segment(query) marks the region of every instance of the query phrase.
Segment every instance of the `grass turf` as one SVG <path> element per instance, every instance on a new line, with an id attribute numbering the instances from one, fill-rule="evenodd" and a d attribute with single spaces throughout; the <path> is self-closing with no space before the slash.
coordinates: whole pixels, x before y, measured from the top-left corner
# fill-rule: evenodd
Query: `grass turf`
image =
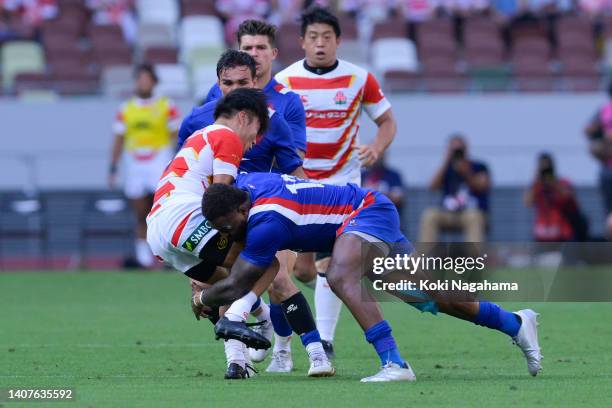
<path id="1" fill-rule="evenodd" d="M 541 312 L 540 340 L 545 357 L 543 373 L 535 379 L 529 376 L 521 353 L 504 335 L 448 317 L 423 314 L 403 304 L 385 304 L 384 309 L 404 358 L 409 360 L 418 377 L 417 383 L 359 384 L 359 378 L 377 372 L 379 362 L 374 350 L 364 341 L 362 332 L 345 308 L 337 332 L 337 374 L 334 378 L 312 379 L 306 377 L 307 359 L 297 338 L 293 342 L 295 370 L 292 374 L 261 374 L 252 380 L 228 382 L 222 378 L 225 366 L 222 343 L 214 341 L 211 324 L 194 319 L 189 308 L 189 288 L 184 277 L 171 273 L 131 273 L 111 271 L 94 273 L 0 273 L 0 388 L 26 388 L 75 387 L 76 403 L 0 403 L 4 407 L 34 406 L 39 407 L 166 407 L 170 406 L 235 407 L 254 407 L 433 406 L 437 407 L 486 406 L 551 406 L 612 406 L 612 356 L 610 352 L 612 303 L 555 303 L 528 305 Z M 311 297 L 313 291 L 304 288 L 305 295 Z M 258 367 L 265 370 L 267 361 Z"/>

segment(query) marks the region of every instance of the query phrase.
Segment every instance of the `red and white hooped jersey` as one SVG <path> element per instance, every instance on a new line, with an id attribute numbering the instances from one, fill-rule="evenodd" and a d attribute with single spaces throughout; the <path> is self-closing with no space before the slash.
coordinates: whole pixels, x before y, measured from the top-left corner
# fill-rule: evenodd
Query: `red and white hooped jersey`
<path id="1" fill-rule="evenodd" d="M 303 166 L 307 176 L 312 179 L 325 180 L 339 184 L 359 179 L 361 165 L 354 147 L 360 143 L 358 138 L 359 122 L 363 108 L 371 119 L 375 120 L 388 110 L 391 106 L 373 75 L 366 70 L 343 60 L 338 60 L 338 66 L 330 72 L 320 75 L 308 71 L 304 66 L 304 59 L 294 63 L 276 75 L 274 79 L 300 96 L 306 113 L 307 150 Z"/>
<path id="2" fill-rule="evenodd" d="M 192 203 L 193 206 L 198 207 L 204 193 L 213 180 L 213 175 L 225 174 L 235 178 L 242 158 L 243 150 L 242 143 L 237 135 L 229 128 L 221 125 L 211 125 L 192 134 L 187 140 L 163 173 L 156 189 L 153 206 L 149 214 L 149 218 L 166 206 L 176 203 Z"/>

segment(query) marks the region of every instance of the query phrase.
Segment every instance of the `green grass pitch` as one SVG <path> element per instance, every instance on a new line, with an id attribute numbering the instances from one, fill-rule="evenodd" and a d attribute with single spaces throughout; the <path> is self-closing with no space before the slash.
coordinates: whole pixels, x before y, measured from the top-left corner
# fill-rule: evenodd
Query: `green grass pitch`
<path id="1" fill-rule="evenodd" d="M 222 343 L 214 340 L 211 323 L 194 320 L 189 307 L 189 290 L 186 279 L 175 273 L 84 272 L 80 273 L 0 273 L 0 388 L 30 388 L 75 387 L 77 401 L 69 403 L 28 403 L 0 402 L 1 407 L 240 407 L 465 407 L 554 407 L 565 406 L 612 407 L 612 303 L 555 303 L 528 305 L 541 313 L 540 339 L 544 357 L 544 371 L 536 378 L 529 377 L 521 352 L 502 334 L 444 316 L 425 315 L 403 304 L 385 304 L 384 309 L 402 353 L 410 362 L 418 378 L 416 383 L 361 384 L 358 379 L 376 372 L 379 364 L 377 356 L 345 308 L 337 332 L 337 375 L 332 378 L 311 379 L 306 377 L 307 359 L 297 337 L 292 344 L 296 371 L 288 375 L 263 373 L 250 380 L 229 382 L 222 379 L 225 367 Z M 304 289 L 306 296 L 312 297 L 311 289 Z M 264 372 L 267 361 L 258 367 Z"/>

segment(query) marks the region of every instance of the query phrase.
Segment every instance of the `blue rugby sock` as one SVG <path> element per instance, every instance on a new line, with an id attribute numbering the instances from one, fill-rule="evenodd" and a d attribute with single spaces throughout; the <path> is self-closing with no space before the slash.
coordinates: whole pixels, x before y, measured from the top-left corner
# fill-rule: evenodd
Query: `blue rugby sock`
<path id="1" fill-rule="evenodd" d="M 381 365 L 385 365 L 390 361 L 399 365 L 402 367 L 407 367 L 406 362 L 402 359 L 394 339 L 391 333 L 392 330 L 387 321 L 383 320 L 365 331 L 365 337 L 367 341 L 373 345 L 381 361 Z"/>
<path id="2" fill-rule="evenodd" d="M 320 334 L 319 333 L 316 329 L 309 332 L 305 333 L 300 336 L 300 338 L 304 347 L 305 347 L 312 343 L 317 342 L 321 342 Z"/>
<path id="3" fill-rule="evenodd" d="M 513 313 L 503 310 L 501 307 L 494 303 L 481 301 L 479 304 L 479 310 L 478 314 L 474 320 L 474 323 L 486 327 L 500 331 L 512 337 L 517 335 L 521 325 L 521 321 L 519 317 Z"/>
<path id="4" fill-rule="evenodd" d="M 261 301 L 261 297 L 258 297 L 256 302 L 252 306 L 250 311 L 252 312 L 258 309 L 261 304 L 262 300 Z"/>
<path id="5" fill-rule="evenodd" d="M 277 335 L 283 337 L 287 337 L 292 334 L 292 330 L 283 312 L 282 308 L 280 304 L 270 303 L 270 318 L 273 325 L 274 330 Z"/>

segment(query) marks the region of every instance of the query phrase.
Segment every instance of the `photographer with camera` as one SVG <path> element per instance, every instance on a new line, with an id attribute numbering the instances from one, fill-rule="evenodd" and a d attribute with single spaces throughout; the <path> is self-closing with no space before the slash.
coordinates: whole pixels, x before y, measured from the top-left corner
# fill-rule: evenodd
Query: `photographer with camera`
<path id="1" fill-rule="evenodd" d="M 582 241 L 587 240 L 588 230 L 588 223 L 579 210 L 574 191 L 568 179 L 557 177 L 554 162 L 552 155 L 548 153 L 541 153 L 538 158 L 537 167 L 534 181 L 524 197 L 524 201 L 527 206 L 533 206 L 535 214 L 533 233 L 535 241 L 546 242 Z"/>
<path id="2" fill-rule="evenodd" d="M 600 175 L 600 187 L 604 203 L 604 208 L 606 212 L 606 230 L 608 239 L 612 239 L 612 82 L 608 88 L 609 101 L 597 111 L 585 129 L 585 134 L 588 140 L 590 153 L 602 164 L 602 169 Z"/>
<path id="3" fill-rule="evenodd" d="M 430 190 L 441 190 L 442 194 L 441 206 L 427 209 L 422 216 L 419 241 L 424 242 L 436 242 L 440 230 L 460 230 L 464 235 L 466 242 L 482 242 L 485 234 L 490 184 L 490 178 L 487 166 L 482 162 L 469 159 L 466 140 L 461 134 L 454 134 L 449 141 L 446 155 L 442 165 L 435 174 L 430 184 Z"/>

